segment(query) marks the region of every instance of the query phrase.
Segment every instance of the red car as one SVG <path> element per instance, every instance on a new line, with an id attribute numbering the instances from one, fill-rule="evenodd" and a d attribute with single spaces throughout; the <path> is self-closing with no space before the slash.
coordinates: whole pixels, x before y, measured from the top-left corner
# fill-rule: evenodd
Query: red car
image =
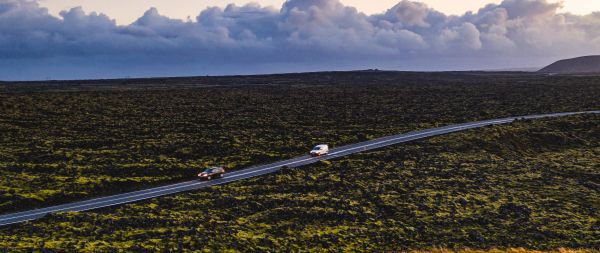
<path id="1" fill-rule="evenodd" d="M 203 180 L 210 180 L 216 178 L 220 178 L 224 177 L 225 171 L 226 170 L 222 167 L 210 167 L 212 168 L 208 168 L 202 172 L 198 174 L 198 177 Z"/>

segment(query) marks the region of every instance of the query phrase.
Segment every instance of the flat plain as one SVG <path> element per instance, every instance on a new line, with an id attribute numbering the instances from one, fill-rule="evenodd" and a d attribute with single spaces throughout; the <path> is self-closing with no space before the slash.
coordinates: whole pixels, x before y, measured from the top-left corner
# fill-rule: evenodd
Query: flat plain
<path id="1" fill-rule="evenodd" d="M 586 115 L 557 119 L 532 120 L 448 135 L 365 153 L 214 188 L 91 212 L 55 214 L 40 221 L 0 228 L 0 247 L 17 251 L 43 248 L 49 251 L 88 251 L 92 252 L 205 250 L 278 251 L 339 251 L 354 249 L 365 251 L 424 250 L 440 247 L 455 249 L 483 249 L 520 247 L 545 250 L 564 248 L 600 250 L 600 131 L 599 116 Z M 223 165 L 233 170 L 305 154 L 314 144 L 325 143 L 336 146 L 419 129 L 478 120 L 541 113 L 593 110 L 600 109 L 600 77 L 549 76 L 521 73 L 422 73 L 363 71 L 254 76 L 85 81 L 0 84 L 0 212 L 6 213 L 128 191 L 191 179 L 206 165 Z"/>

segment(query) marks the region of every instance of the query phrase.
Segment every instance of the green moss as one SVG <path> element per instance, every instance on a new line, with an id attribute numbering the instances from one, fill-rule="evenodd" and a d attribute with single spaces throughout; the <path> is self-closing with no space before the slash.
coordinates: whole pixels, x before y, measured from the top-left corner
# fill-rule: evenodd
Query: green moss
<path id="1" fill-rule="evenodd" d="M 347 157 L 213 188 L 93 212 L 55 214 L 38 221 L 0 228 L 0 247 L 17 252 L 41 247 L 58 252 L 78 252 L 95 248 L 107 252 L 150 252 L 186 249 L 202 251 L 285 251 L 330 252 L 355 251 L 374 252 L 443 247 L 480 249 L 522 247 L 534 249 L 582 248 L 599 249 L 600 241 L 598 161 L 600 156 L 598 116 L 578 116 L 565 118 L 529 121 L 453 134 Z M 327 142 L 333 146 L 424 128 L 481 119 L 555 111 L 576 111 L 600 108 L 598 77 L 481 76 L 455 75 L 417 77 L 408 75 L 342 76 L 328 84 L 306 88 L 306 83 L 322 84 L 321 78 L 282 80 L 297 85 L 196 87 L 150 87 L 134 85 L 126 89 L 82 88 L 67 92 L 43 86 L 5 88 L 0 95 L 0 211 L 5 212 L 39 207 L 190 179 L 204 166 L 225 165 L 231 170 L 305 154 L 314 144 Z"/>

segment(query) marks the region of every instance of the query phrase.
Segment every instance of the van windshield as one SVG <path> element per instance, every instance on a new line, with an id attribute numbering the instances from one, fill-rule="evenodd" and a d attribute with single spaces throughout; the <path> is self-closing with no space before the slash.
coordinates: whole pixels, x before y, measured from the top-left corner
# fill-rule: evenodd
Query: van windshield
<path id="1" fill-rule="evenodd" d="M 316 147 L 312 150 L 321 150 L 321 147 Z"/>

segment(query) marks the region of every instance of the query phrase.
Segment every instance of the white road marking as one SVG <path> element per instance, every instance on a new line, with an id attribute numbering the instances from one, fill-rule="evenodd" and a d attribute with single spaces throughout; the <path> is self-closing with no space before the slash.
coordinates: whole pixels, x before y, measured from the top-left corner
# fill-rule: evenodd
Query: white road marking
<path id="1" fill-rule="evenodd" d="M 231 178 L 235 177 L 243 176 L 244 175 L 251 174 L 263 171 L 268 170 L 275 168 L 281 168 L 281 167 L 290 165 L 307 161 L 315 159 L 313 158 L 308 158 L 306 159 L 305 159 L 288 163 L 274 166 L 257 170 L 252 171 L 240 174 L 233 175 Z M 230 178 L 229 176 L 224 178 Z"/>

